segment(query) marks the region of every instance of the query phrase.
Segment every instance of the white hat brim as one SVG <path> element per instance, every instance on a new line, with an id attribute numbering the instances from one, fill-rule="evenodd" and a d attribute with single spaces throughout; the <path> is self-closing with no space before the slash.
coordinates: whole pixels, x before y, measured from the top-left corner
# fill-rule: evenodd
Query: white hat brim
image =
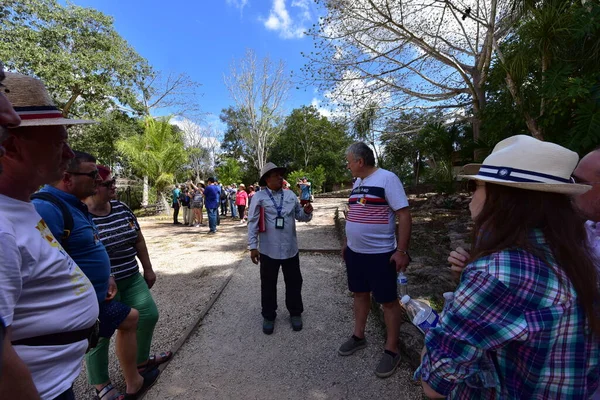
<path id="1" fill-rule="evenodd" d="M 521 189 L 564 194 L 571 195 L 580 195 L 590 190 L 592 187 L 588 185 L 569 183 L 540 183 L 518 182 L 514 182 L 506 181 L 501 179 L 478 175 L 458 175 L 459 179 L 477 180 Z"/>
<path id="2" fill-rule="evenodd" d="M 57 118 L 48 118 L 46 119 L 40 119 L 22 120 L 19 126 L 15 127 L 15 128 L 31 126 L 56 126 L 63 125 L 65 126 L 76 125 L 97 124 L 97 121 L 79 119 Z"/>

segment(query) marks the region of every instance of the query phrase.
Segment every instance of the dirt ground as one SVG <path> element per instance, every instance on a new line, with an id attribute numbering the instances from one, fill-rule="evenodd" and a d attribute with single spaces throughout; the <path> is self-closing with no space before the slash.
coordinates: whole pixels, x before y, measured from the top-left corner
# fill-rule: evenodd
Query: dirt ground
<path id="1" fill-rule="evenodd" d="M 152 351 L 157 353 L 171 349 L 188 327 L 195 322 L 199 313 L 227 277 L 231 274 L 236 263 L 247 254 L 247 228 L 230 218 L 222 219 L 218 235 L 208 235 L 208 227 L 186 227 L 182 225 L 173 225 L 170 218 L 154 218 L 139 219 L 147 244 L 154 269 L 157 275 L 157 282 L 151 291 L 159 311 L 159 318 L 154 335 Z M 84 365 L 84 369 L 75 383 L 75 391 L 78 399 L 93 399 L 95 394 L 88 384 Z M 124 383 L 114 352 L 114 339 L 111 344 L 110 359 L 110 375 L 114 383 L 124 389 Z"/>
<path id="2" fill-rule="evenodd" d="M 172 217 L 149 217 L 139 219 L 157 278 L 157 282 L 151 291 L 158 307 L 160 316 L 155 330 L 152 348 L 152 352 L 157 353 L 171 349 L 191 325 L 195 323 L 199 314 L 226 279 L 230 277 L 239 261 L 244 257 L 248 257 L 247 246 L 247 226 L 228 217 L 222 219 L 216 235 L 208 235 L 208 226 L 198 227 L 188 227 L 181 225 L 172 225 Z M 320 226 L 332 226 L 335 209 L 345 200 L 341 199 L 322 199 L 315 204 L 316 210 L 312 222 L 297 224 L 311 234 L 299 239 L 299 246 L 304 249 L 330 252 L 340 248 L 336 235 L 322 232 Z M 73 386 L 78 399 L 94 399 L 95 393 L 88 383 L 84 364 L 82 372 Z M 124 383 L 114 351 L 114 339 L 111 344 L 109 371 L 113 383 L 124 391 Z M 203 221 L 207 224 L 208 220 L 205 213 Z M 178 220 L 182 221 L 181 212 Z"/>
<path id="3" fill-rule="evenodd" d="M 307 330 L 303 338 L 290 348 L 284 347 L 289 339 L 298 337 L 297 333 L 287 332 L 284 301 L 280 303 L 281 316 L 276 328 L 284 331 L 274 342 L 276 347 L 267 353 L 245 350 L 250 346 L 268 346 L 260 329 L 258 282 L 253 282 L 250 289 L 244 291 L 244 285 L 256 280 L 255 266 L 247 261 L 247 227 L 229 217 L 222 219 L 217 235 L 208 235 L 208 227 L 188 227 L 173 225 L 170 217 L 141 218 L 140 222 L 157 276 L 157 282 L 152 291 L 160 313 L 152 348 L 152 352 L 171 350 L 197 320 L 200 313 L 227 280 L 231 280 L 202 323 L 163 373 L 157 385 L 149 393 L 149 398 L 229 399 L 262 398 L 366 399 L 421 398 L 420 389 L 410 383 L 411 367 L 404 361 L 396 377 L 383 381 L 375 378 L 372 372 L 379 355 L 379 345 L 383 340 L 383 328 L 375 321 L 370 322 L 371 345 L 363 355 L 349 360 L 338 357 L 335 351 L 339 341 L 351 327 L 351 300 L 346 289 L 343 265 L 337 257 L 340 243 L 333 227 L 333 216 L 337 208 L 342 208 L 346 200 L 340 197 L 316 200 L 314 218 L 310 223 L 297 223 L 301 258 L 315 273 L 306 276 L 307 293 L 315 294 L 307 301 L 307 310 L 320 308 L 329 301 L 324 313 L 306 313 Z M 425 297 L 452 289 L 452 280 L 445 259 L 456 238 L 462 239 L 468 230 L 465 210 L 430 208 L 414 203 L 411 251 L 414 261 L 408 271 L 411 293 Z M 93 399 L 95 393 L 87 383 L 85 368 L 75 383 L 77 399 Z M 124 383 L 113 348 L 110 354 L 110 376 L 117 387 L 124 391 Z M 221 337 L 231 342 L 223 356 L 218 344 Z M 299 375 L 286 371 L 286 362 L 300 368 Z M 273 369 L 273 375 L 256 372 L 255 368 Z M 237 305 L 239 312 L 231 315 L 226 310 Z M 235 360 L 228 359 L 232 352 L 243 353 Z M 369 392 L 361 395 L 361 386 L 369 386 Z M 264 382 L 263 387 L 253 382 L 257 379 Z"/>

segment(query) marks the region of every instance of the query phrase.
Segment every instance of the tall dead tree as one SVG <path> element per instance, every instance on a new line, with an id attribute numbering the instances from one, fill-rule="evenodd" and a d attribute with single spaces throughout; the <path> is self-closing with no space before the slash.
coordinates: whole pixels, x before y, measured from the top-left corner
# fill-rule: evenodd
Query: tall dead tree
<path id="1" fill-rule="evenodd" d="M 288 77 L 285 72 L 285 67 L 282 61 L 274 65 L 268 57 L 258 61 L 253 50 L 247 50 L 244 58 L 232 65 L 230 74 L 225 77 L 225 82 L 238 110 L 246 117 L 250 128 L 242 132 L 243 138 L 252 153 L 254 166 L 260 171 L 266 162 L 266 158 L 275 138 L 283 130 L 283 103 L 286 98 L 290 84 Z"/>
<path id="2" fill-rule="evenodd" d="M 305 55 L 309 60 L 304 70 L 306 78 L 311 79 L 338 102 L 357 105 L 356 110 L 360 110 L 377 96 L 385 98 L 388 114 L 396 114 L 401 110 L 412 108 L 453 109 L 471 118 L 475 140 L 479 138 L 481 130 L 481 113 L 486 106 L 485 86 L 495 45 L 503 41 L 512 28 L 515 16 L 507 0 L 322 0 L 326 15 L 318 26 L 308 33 L 314 37 L 316 50 Z"/>

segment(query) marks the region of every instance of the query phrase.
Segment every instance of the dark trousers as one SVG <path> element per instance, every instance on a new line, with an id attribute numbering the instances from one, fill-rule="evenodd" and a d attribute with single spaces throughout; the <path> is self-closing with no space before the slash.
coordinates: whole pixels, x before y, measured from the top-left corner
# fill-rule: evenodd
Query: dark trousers
<path id="1" fill-rule="evenodd" d="M 54 399 L 55 400 L 75 400 L 74 392 L 73 391 L 72 387 L 66 391 L 64 392 Z"/>
<path id="2" fill-rule="evenodd" d="M 303 281 L 300 269 L 299 258 L 298 254 L 291 258 L 282 260 L 272 258 L 260 253 L 261 300 L 262 312 L 263 319 L 273 320 L 276 318 L 277 302 L 277 284 L 280 265 L 282 268 L 286 289 L 285 300 L 286 298 L 286 306 L 291 316 L 300 316 L 303 311 L 303 306 L 301 294 L 301 290 Z"/>
<path id="3" fill-rule="evenodd" d="M 173 205 L 174 212 L 173 213 L 173 217 L 174 223 L 177 223 L 178 221 L 178 216 L 180 208 L 180 206 L 178 203 Z"/>

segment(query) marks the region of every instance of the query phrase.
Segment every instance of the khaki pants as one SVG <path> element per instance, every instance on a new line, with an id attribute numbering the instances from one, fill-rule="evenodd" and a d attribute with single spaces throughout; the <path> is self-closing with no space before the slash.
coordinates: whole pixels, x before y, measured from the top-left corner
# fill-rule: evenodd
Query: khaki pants
<path id="1" fill-rule="evenodd" d="M 187 206 L 182 206 L 183 212 L 183 220 L 184 220 L 183 224 L 187 225 L 190 224 L 193 217 L 191 208 Z"/>

